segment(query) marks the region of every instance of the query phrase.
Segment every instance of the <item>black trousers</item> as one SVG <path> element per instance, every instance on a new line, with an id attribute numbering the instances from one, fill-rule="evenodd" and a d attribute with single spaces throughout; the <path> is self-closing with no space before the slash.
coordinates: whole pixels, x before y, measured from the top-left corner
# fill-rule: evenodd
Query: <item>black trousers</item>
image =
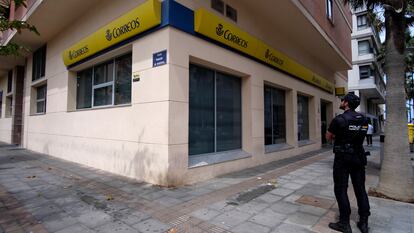
<path id="1" fill-rule="evenodd" d="M 372 145 L 372 134 L 369 135 L 369 134 L 366 135 L 367 145 Z"/>
<path id="2" fill-rule="evenodd" d="M 357 155 L 337 153 L 335 156 L 333 171 L 334 186 L 334 190 L 339 209 L 340 215 L 340 220 L 345 222 L 349 222 L 351 211 L 350 205 L 347 193 L 349 176 L 350 176 L 354 190 L 357 201 L 359 217 L 363 219 L 367 219 L 370 214 L 370 209 L 369 202 L 365 187 L 365 164 Z"/>

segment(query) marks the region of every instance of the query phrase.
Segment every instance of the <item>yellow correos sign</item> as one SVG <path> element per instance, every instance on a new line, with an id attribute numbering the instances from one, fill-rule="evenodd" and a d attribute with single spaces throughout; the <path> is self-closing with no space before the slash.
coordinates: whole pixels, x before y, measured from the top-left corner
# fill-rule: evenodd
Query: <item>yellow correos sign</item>
<path id="1" fill-rule="evenodd" d="M 88 57 L 102 50 L 149 29 L 160 24 L 161 22 L 161 3 L 157 0 L 148 0 L 146 2 L 101 28 L 97 31 L 80 41 L 63 52 L 63 60 L 65 65 L 68 66 Z"/>
<path id="2" fill-rule="evenodd" d="M 344 87 L 336 87 L 335 90 L 335 95 L 338 96 L 344 96 L 346 93 L 346 88 Z"/>
<path id="3" fill-rule="evenodd" d="M 201 34 L 235 49 L 258 59 L 270 65 L 302 79 L 331 93 L 334 91 L 334 85 L 330 82 L 282 53 L 274 49 L 258 39 L 241 30 L 236 26 L 226 21 L 204 9 L 195 10 L 195 20 L 194 29 L 196 32 Z"/>
<path id="4" fill-rule="evenodd" d="M 203 9 L 200 9 L 195 12 L 195 31 L 208 37 L 215 40 L 248 54 L 254 54 L 257 48 L 257 39 L 251 36 L 247 33 L 228 23 L 225 23 L 222 19 Z"/>

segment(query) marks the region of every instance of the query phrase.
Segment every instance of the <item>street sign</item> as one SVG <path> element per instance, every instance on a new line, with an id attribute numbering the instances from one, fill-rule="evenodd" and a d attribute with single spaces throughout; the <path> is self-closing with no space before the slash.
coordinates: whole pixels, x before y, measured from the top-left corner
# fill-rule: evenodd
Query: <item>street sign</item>
<path id="1" fill-rule="evenodd" d="M 165 51 L 161 51 L 153 54 L 153 67 L 155 67 L 167 64 L 167 50 L 163 50 Z"/>

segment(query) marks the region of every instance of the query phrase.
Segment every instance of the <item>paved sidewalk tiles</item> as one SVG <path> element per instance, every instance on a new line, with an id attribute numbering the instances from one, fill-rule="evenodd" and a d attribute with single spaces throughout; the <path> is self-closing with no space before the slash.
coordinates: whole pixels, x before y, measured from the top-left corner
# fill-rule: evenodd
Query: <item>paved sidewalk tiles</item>
<path id="1" fill-rule="evenodd" d="M 334 232 L 327 227 L 329 222 L 335 221 L 338 212 L 333 192 L 332 171 L 333 156 L 329 148 L 233 173 L 188 186 L 177 188 L 164 188 L 107 173 L 99 170 L 21 149 L 17 150 L 11 145 L 0 145 L 0 232 L 57 232 L 61 233 L 84 232 L 146 232 L 189 232 L 193 233 L 202 232 L 220 233 L 225 232 L 290 232 Z M 414 205 L 370 197 L 372 215 L 370 221 L 371 232 L 403 232 L 414 233 Z M 379 150 L 378 141 L 374 141 L 374 147 L 370 148 L 372 155 L 369 159 L 372 166 L 368 167 L 367 185 L 375 185 L 378 180 L 378 158 Z M 355 233 L 360 231 L 356 228 L 357 214 L 355 199 L 351 186 L 349 192 L 352 208 L 351 225 Z M 267 183 L 274 185 L 272 189 L 265 187 Z"/>

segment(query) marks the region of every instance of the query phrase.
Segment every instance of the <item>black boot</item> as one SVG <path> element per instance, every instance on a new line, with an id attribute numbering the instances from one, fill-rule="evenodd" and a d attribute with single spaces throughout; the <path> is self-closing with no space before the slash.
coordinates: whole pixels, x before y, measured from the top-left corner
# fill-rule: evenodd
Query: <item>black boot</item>
<path id="1" fill-rule="evenodd" d="M 339 221 L 340 222 L 333 223 L 329 223 L 329 225 L 328 225 L 331 229 L 341 232 L 348 233 L 352 233 L 352 230 L 350 225 L 349 222 Z"/>
<path id="2" fill-rule="evenodd" d="M 359 223 L 358 221 L 357 226 L 361 232 L 362 233 L 368 233 L 369 228 L 368 227 L 368 218 L 361 217 Z"/>

